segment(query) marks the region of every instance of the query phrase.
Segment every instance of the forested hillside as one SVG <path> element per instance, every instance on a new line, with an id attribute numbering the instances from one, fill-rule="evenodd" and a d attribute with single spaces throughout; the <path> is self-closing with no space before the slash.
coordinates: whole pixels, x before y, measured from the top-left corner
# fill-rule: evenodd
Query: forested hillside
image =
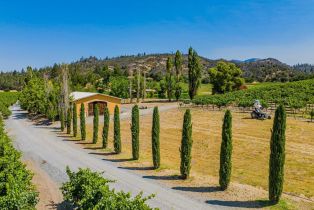
<path id="1" fill-rule="evenodd" d="M 83 58 L 77 61 L 73 62 L 68 66 L 71 77 L 71 83 L 74 89 L 80 89 L 89 85 L 95 85 L 100 78 L 106 78 L 108 73 L 104 68 L 106 67 L 108 71 L 116 75 L 129 76 L 138 69 L 145 71 L 148 77 L 156 81 L 160 81 L 166 72 L 166 61 L 169 56 L 175 56 L 172 54 L 154 54 L 146 55 L 145 53 L 131 56 L 122 56 L 111 58 L 100 59 L 95 57 Z M 244 71 L 243 75 L 247 82 L 257 81 L 261 82 L 272 81 L 277 81 L 282 82 L 300 80 L 313 77 L 313 68 L 309 65 L 299 65 L 292 67 L 275 59 L 269 58 L 267 59 L 249 59 L 243 62 L 235 61 L 237 60 L 229 61 L 234 63 Z M 20 90 L 24 83 L 24 78 L 27 72 L 23 70 L 22 72 L 18 72 L 0 73 L 0 89 L 5 90 L 15 89 Z M 60 72 L 60 66 L 56 64 L 54 65 L 32 70 L 38 75 L 42 76 L 44 75 L 50 79 L 56 78 Z M 200 56 L 200 62 L 202 65 L 202 82 L 205 83 L 209 81 L 208 74 L 208 69 L 215 66 L 219 60 L 211 60 Z M 183 56 L 182 75 L 186 78 L 188 66 L 188 57 L 185 53 Z"/>

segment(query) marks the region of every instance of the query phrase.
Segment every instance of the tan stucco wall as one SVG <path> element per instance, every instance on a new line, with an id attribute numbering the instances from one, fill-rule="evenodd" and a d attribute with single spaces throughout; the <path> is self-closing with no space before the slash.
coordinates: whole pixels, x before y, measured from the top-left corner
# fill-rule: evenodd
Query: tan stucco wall
<path id="1" fill-rule="evenodd" d="M 114 109 L 117 104 L 119 108 L 121 111 L 121 100 L 122 99 L 109 96 L 103 95 L 96 95 L 92 96 L 84 98 L 74 101 L 74 102 L 77 106 L 77 112 L 79 116 L 80 112 L 81 104 L 84 103 L 85 109 L 85 116 L 88 116 L 88 104 L 92 102 L 99 101 L 103 101 L 107 103 L 107 106 L 109 110 L 110 115 L 114 114 Z"/>

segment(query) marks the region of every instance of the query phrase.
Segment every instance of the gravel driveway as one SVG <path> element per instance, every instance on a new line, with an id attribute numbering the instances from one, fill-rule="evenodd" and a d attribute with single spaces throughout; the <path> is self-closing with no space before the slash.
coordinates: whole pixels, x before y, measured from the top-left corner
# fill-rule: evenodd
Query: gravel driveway
<path id="1" fill-rule="evenodd" d="M 35 125 L 27 119 L 27 112 L 21 110 L 17 105 L 12 108 L 12 116 L 6 122 L 6 129 L 14 141 L 16 148 L 22 151 L 24 159 L 30 159 L 41 167 L 58 185 L 67 180 L 65 168 L 68 165 L 73 171 L 80 167 L 84 168 L 88 167 L 94 171 L 104 172 L 104 177 L 117 181 L 111 185 L 118 190 L 128 191 L 134 195 L 143 190 L 144 195 L 156 194 L 156 197 L 147 202 L 153 207 L 158 207 L 162 209 L 221 209 L 222 207 L 204 203 L 198 200 L 194 200 L 171 189 L 160 185 L 156 181 L 145 179 L 140 175 L 121 169 L 113 162 L 103 160 L 102 156 L 89 154 L 92 150 L 81 149 L 78 145 L 61 137 L 57 137 L 58 128 L 53 126 L 41 125 Z M 151 113 L 150 109 L 144 112 Z"/>

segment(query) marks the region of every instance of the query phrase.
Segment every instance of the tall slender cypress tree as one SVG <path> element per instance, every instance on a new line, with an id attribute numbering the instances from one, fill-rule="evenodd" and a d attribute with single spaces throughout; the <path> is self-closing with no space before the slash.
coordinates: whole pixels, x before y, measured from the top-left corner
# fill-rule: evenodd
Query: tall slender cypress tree
<path id="1" fill-rule="evenodd" d="M 189 109 L 187 109 L 184 116 L 183 126 L 182 133 L 182 138 L 180 151 L 181 153 L 181 163 L 180 168 L 181 176 L 183 179 L 187 179 L 189 177 L 191 165 L 191 153 L 193 140 L 192 139 L 192 131 L 191 114 Z"/>
<path id="2" fill-rule="evenodd" d="M 121 153 L 122 147 L 121 149 L 121 144 L 120 127 L 120 121 L 119 112 L 119 108 L 116 104 L 114 111 L 114 149 L 117 154 Z"/>
<path id="3" fill-rule="evenodd" d="M 220 162 L 219 179 L 219 183 L 222 190 L 228 189 L 227 188 L 230 182 L 231 173 L 232 169 L 232 115 L 229 109 L 225 113 L 222 130 L 222 139 L 220 155 Z"/>
<path id="4" fill-rule="evenodd" d="M 159 141 L 160 127 L 159 114 L 158 107 L 154 107 L 153 114 L 152 131 L 152 153 L 154 169 L 158 169 L 160 166 L 160 139 Z"/>
<path id="5" fill-rule="evenodd" d="M 270 147 L 269 172 L 269 200 L 274 203 L 278 203 L 282 194 L 284 178 L 285 151 L 285 141 L 286 119 L 286 114 L 284 106 L 280 105 L 275 112 L 275 116 L 273 126 L 271 139 L 270 143 Z"/>
<path id="6" fill-rule="evenodd" d="M 61 132 L 63 132 L 65 128 L 65 120 L 64 111 L 62 108 L 60 111 L 60 122 L 61 126 L 60 124 L 61 128 L 60 126 Z"/>
<path id="7" fill-rule="evenodd" d="M 103 144 L 103 148 L 107 148 L 108 142 L 109 125 L 110 121 L 110 117 L 108 107 L 105 107 L 104 110 L 104 120 L 103 131 L 102 136 Z"/>
<path id="8" fill-rule="evenodd" d="M 84 103 L 81 104 L 80 113 L 80 127 L 81 135 L 81 139 L 84 140 L 86 139 L 86 129 L 85 114 L 85 108 Z"/>
<path id="9" fill-rule="evenodd" d="M 75 103 L 73 103 L 73 136 L 76 137 L 77 135 L 77 107 Z"/>
<path id="10" fill-rule="evenodd" d="M 70 105 L 67 111 L 67 117 L 66 122 L 67 130 L 67 134 L 70 134 L 71 133 L 71 129 L 72 117 L 72 112 L 71 107 Z"/>
<path id="11" fill-rule="evenodd" d="M 138 160 L 139 158 L 139 110 L 138 105 L 135 105 L 132 109 L 132 122 L 131 126 L 132 140 L 132 155 L 134 160 Z"/>
<path id="12" fill-rule="evenodd" d="M 93 110 L 94 114 L 93 123 L 93 144 L 96 144 L 98 140 L 98 136 L 99 124 L 99 113 L 98 104 L 94 104 Z"/>

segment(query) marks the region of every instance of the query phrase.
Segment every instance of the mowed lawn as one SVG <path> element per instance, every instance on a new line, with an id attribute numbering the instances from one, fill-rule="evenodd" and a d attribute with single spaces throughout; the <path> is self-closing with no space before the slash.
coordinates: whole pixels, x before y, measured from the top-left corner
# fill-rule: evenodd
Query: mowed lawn
<path id="1" fill-rule="evenodd" d="M 268 175 L 269 145 L 273 120 L 267 120 L 263 121 L 250 119 L 248 113 L 233 112 L 233 154 L 232 159 L 233 163 L 232 182 L 246 184 L 261 187 L 266 190 L 268 189 Z M 300 195 L 304 195 L 308 197 L 314 197 L 314 123 L 287 118 L 286 145 L 286 158 L 284 192 Z M 219 158 L 221 139 L 221 128 L 224 111 L 213 111 L 204 109 L 192 108 L 193 134 L 192 167 L 191 169 L 192 179 L 196 179 L 199 177 L 218 177 L 219 165 Z M 166 171 L 171 171 L 171 173 L 179 174 L 180 155 L 179 150 L 181 139 L 182 122 L 185 109 L 176 109 L 160 113 L 160 125 L 161 169 L 156 174 Z M 152 116 L 143 116 L 140 120 L 140 161 L 128 161 L 123 164 L 133 166 L 151 166 L 151 126 Z M 121 121 L 122 154 L 107 156 L 110 159 L 126 160 L 131 157 L 131 142 L 130 119 Z M 110 134 L 109 150 L 112 150 L 113 126 L 111 122 L 110 127 Z M 97 145 L 92 145 L 91 147 L 100 147 L 102 125 L 100 125 L 99 141 Z M 92 129 L 92 125 L 88 125 L 88 139 L 91 140 Z"/>

